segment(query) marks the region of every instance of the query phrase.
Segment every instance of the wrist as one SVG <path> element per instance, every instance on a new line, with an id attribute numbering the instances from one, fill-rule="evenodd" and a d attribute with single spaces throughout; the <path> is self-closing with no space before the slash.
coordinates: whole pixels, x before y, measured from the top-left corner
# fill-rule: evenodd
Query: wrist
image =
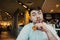
<path id="1" fill-rule="evenodd" d="M 49 33 L 50 33 L 50 29 L 49 31 L 48 29 L 44 32 Z"/>

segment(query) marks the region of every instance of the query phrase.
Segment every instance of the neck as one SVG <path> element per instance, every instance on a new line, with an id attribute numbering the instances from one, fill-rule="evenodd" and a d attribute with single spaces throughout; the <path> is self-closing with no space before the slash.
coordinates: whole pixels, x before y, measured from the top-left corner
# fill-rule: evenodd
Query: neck
<path id="1" fill-rule="evenodd" d="M 36 22 L 33 22 L 33 24 L 36 24 Z M 42 23 L 44 22 L 40 22 L 38 23 Z"/>

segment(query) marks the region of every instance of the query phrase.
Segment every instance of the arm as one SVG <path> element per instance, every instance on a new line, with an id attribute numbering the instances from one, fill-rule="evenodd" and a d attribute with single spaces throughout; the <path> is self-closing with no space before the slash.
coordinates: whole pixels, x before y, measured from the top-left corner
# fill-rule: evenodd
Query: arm
<path id="1" fill-rule="evenodd" d="M 48 30 L 46 33 L 48 37 L 48 40 L 59 40 Z"/>
<path id="2" fill-rule="evenodd" d="M 47 29 L 46 35 L 47 34 L 49 40 L 60 40 L 58 35 L 57 34 L 57 33 L 53 27 L 48 25 L 46 25 Z"/>
<path id="3" fill-rule="evenodd" d="M 28 38 L 29 30 L 30 30 L 28 26 L 27 25 L 25 26 L 24 27 L 21 31 L 16 40 L 28 40 Z"/>
<path id="4" fill-rule="evenodd" d="M 39 23 L 34 25 L 40 29 L 40 30 L 45 32 L 46 33 L 49 40 L 59 40 L 59 38 L 56 32 L 53 28 L 53 27 L 50 26 L 45 23 Z"/>
<path id="5" fill-rule="evenodd" d="M 55 30 L 52 26 L 46 25 L 47 27 L 47 32 L 46 33 L 49 39 L 52 40 L 60 40 L 58 34 L 57 36 L 57 32 Z"/>
<path id="6" fill-rule="evenodd" d="M 46 33 L 48 37 L 49 40 L 60 40 L 58 35 L 57 34 L 57 33 L 53 27 L 48 25 L 44 25 L 47 27 L 47 32 Z"/>

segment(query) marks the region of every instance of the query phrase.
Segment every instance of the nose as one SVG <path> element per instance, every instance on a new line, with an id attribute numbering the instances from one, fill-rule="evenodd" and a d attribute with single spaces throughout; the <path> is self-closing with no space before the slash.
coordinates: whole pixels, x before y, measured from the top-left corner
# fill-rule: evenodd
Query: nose
<path id="1" fill-rule="evenodd" d="M 37 17 L 37 20 L 41 19 L 39 18 L 41 17 Z"/>
<path id="2" fill-rule="evenodd" d="M 40 17 L 40 15 L 35 16 L 37 17 L 38 20 Z"/>

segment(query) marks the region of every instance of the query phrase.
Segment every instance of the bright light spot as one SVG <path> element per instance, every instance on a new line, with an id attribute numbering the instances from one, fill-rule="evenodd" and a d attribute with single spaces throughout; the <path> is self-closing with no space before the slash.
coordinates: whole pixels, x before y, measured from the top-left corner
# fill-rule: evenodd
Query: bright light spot
<path id="1" fill-rule="evenodd" d="M 55 10 L 51 9 L 50 12 L 53 12 Z"/>
<path id="2" fill-rule="evenodd" d="M 56 4 L 56 8 L 60 7 L 59 6 L 59 4 Z"/>
<path id="3" fill-rule="evenodd" d="M 27 8 L 27 6 L 25 5 L 22 6 L 25 8 Z"/>
<path id="4" fill-rule="evenodd" d="M 20 14 L 23 15 L 23 13 Z"/>
<path id="5" fill-rule="evenodd" d="M 23 3 L 18 3 L 21 5 Z"/>

